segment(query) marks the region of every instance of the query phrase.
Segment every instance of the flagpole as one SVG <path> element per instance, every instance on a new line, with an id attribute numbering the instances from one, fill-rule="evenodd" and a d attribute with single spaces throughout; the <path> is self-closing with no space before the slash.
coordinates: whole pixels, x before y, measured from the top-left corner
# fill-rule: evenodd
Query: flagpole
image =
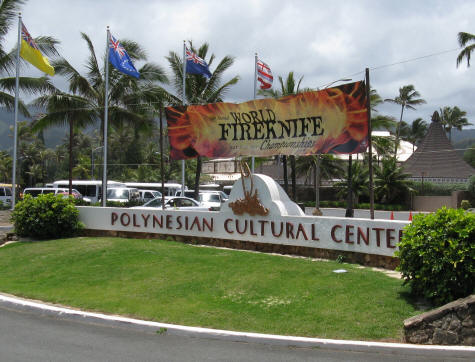
<path id="1" fill-rule="evenodd" d="M 254 83 L 254 88 L 253 99 L 256 99 L 256 92 L 257 74 L 257 66 L 258 56 L 256 52 L 255 55 L 255 64 Z M 251 172 L 254 173 L 255 165 L 255 158 L 256 157 L 252 156 L 251 161 Z"/>
<path id="2" fill-rule="evenodd" d="M 17 124 L 18 120 L 18 113 L 19 91 L 19 67 L 20 61 L 21 35 L 21 12 L 18 15 L 18 34 L 17 43 L 16 66 L 15 93 L 14 108 L 14 135 L 13 156 L 12 179 L 12 200 L 11 207 L 12 211 L 15 207 L 16 193 L 16 175 L 17 153 L 17 148 L 18 128 Z"/>
<path id="3" fill-rule="evenodd" d="M 184 39 L 183 44 L 183 84 L 182 103 L 184 107 L 186 103 L 186 94 L 185 90 L 186 86 L 186 42 Z M 181 162 L 182 173 L 182 177 L 181 181 L 182 187 L 181 191 L 182 191 L 181 195 L 184 196 L 185 186 L 185 162 L 184 158 Z"/>
<path id="4" fill-rule="evenodd" d="M 107 38 L 106 45 L 107 43 L 106 53 L 105 76 L 105 83 L 104 118 L 103 141 L 103 168 L 102 191 L 102 207 L 106 207 L 107 187 L 107 145 L 108 123 L 108 102 L 109 80 L 109 56 L 110 46 L 109 42 L 110 36 L 109 26 L 107 26 Z"/>

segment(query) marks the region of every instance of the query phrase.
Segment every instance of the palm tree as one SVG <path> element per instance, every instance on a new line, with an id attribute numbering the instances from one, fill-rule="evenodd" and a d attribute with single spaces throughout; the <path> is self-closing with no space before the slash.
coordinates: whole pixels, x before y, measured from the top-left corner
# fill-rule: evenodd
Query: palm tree
<path id="1" fill-rule="evenodd" d="M 366 168 L 362 162 L 354 162 L 351 166 L 351 193 L 349 187 L 349 183 L 347 180 L 338 182 L 335 186 L 340 187 L 340 191 L 338 193 L 338 197 L 343 197 L 346 195 L 352 195 L 351 205 L 359 203 L 359 197 L 365 195 L 369 195 L 369 171 L 367 166 Z M 348 173 L 347 176 L 348 179 Z"/>
<path id="2" fill-rule="evenodd" d="M 230 56 L 224 56 L 217 65 L 210 78 L 208 79 L 201 75 L 190 74 L 186 74 L 185 81 L 186 83 L 185 88 L 186 92 L 184 101 L 188 104 L 202 104 L 222 102 L 224 96 L 231 86 L 238 82 L 239 77 L 235 76 L 222 84 L 223 73 L 230 68 L 234 62 L 234 58 Z M 171 50 L 166 58 L 173 73 L 173 85 L 177 96 L 172 97 L 172 102 L 176 105 L 182 104 L 183 84 L 183 58 Z M 190 40 L 188 45 L 191 50 L 201 58 L 205 60 L 210 68 L 215 60 L 215 55 L 211 54 L 208 58 L 209 46 L 208 42 L 203 44 L 198 48 L 195 48 Z M 195 178 L 194 184 L 195 198 L 198 199 L 202 160 L 198 154 L 197 158 Z"/>
<path id="3" fill-rule="evenodd" d="M 0 76 L 7 76 L 0 78 L 0 105 L 11 111 L 14 109 L 15 76 L 10 76 L 15 73 L 17 47 L 8 52 L 4 48 L 5 38 L 12 25 L 18 21 L 18 13 L 21 7 L 24 3 L 24 0 L 3 0 L 0 5 Z M 39 94 L 50 91 L 54 89 L 47 76 L 37 78 L 29 77 L 19 77 L 19 86 L 21 91 L 30 94 Z M 38 47 L 43 54 L 47 56 L 57 56 L 58 53 L 55 47 L 58 43 L 54 38 L 43 36 L 35 38 Z M 29 112 L 25 104 L 19 99 L 19 112 L 25 116 L 30 116 Z M 25 61 L 21 60 L 21 67 L 30 64 Z"/>
<path id="4" fill-rule="evenodd" d="M 300 89 L 300 85 L 303 79 L 303 76 L 296 82 L 293 71 L 288 73 L 285 83 L 281 76 L 278 77 L 281 89 L 279 90 L 269 89 L 263 90 L 259 90 L 259 94 L 276 98 L 300 93 L 312 90 L 308 88 Z M 292 198 L 296 201 L 296 165 L 295 156 L 291 155 L 290 158 L 291 167 L 292 189 Z M 288 194 L 287 164 L 287 156 L 283 155 L 284 179 L 284 189 Z"/>
<path id="5" fill-rule="evenodd" d="M 467 67 L 470 67 L 470 63 L 471 53 L 475 48 L 475 35 L 469 33 L 463 32 L 459 32 L 457 37 L 460 47 L 464 47 L 464 48 L 459 54 L 457 57 L 456 62 L 456 66 L 458 67 L 463 60 L 465 57 L 467 61 Z"/>
<path id="6" fill-rule="evenodd" d="M 415 110 L 414 106 L 426 103 L 425 99 L 419 98 L 420 94 L 415 89 L 414 85 L 407 85 L 399 88 L 399 95 L 393 99 L 385 99 L 385 101 L 396 104 L 401 105 L 401 113 L 399 123 L 397 124 L 394 156 L 396 159 L 397 151 L 399 140 L 400 127 L 403 117 L 403 113 L 405 108 Z"/>
<path id="7" fill-rule="evenodd" d="M 305 175 L 308 179 L 313 172 L 314 182 L 315 199 L 316 201 L 315 206 L 318 210 L 320 206 L 319 187 L 322 179 L 332 179 L 344 177 L 345 171 L 342 162 L 333 155 L 329 154 L 319 154 L 317 155 L 303 156 L 298 158 L 296 164 L 296 171 L 297 175 Z"/>
<path id="8" fill-rule="evenodd" d="M 461 131 L 463 127 L 471 125 L 468 121 L 466 117 L 467 112 L 463 111 L 456 106 L 454 107 L 444 107 L 440 109 L 440 118 L 445 130 L 449 135 L 449 141 L 451 141 L 451 135 L 452 127 L 460 131 Z"/>
<path id="9" fill-rule="evenodd" d="M 53 94 L 40 97 L 34 101 L 34 105 L 46 108 L 47 114 L 36 121 L 34 125 L 34 130 L 39 130 L 55 126 L 68 124 L 70 129 L 69 154 L 69 169 L 70 189 L 71 183 L 73 166 L 72 157 L 72 149 L 74 138 L 74 129 L 80 129 L 99 120 L 101 125 L 101 135 L 103 134 L 105 98 L 105 61 L 101 66 L 97 59 L 93 44 L 90 39 L 84 32 L 80 34 L 86 42 L 90 53 L 86 62 L 87 73 L 84 77 L 64 57 L 52 62 L 57 74 L 66 77 L 69 83 L 69 93 L 56 90 Z M 155 83 L 167 81 L 164 71 L 159 66 L 152 63 L 145 63 L 139 70 L 141 75 L 139 79 L 134 78 L 121 73 L 113 67 L 109 67 L 109 89 L 108 100 L 110 125 L 130 124 L 139 127 L 150 125 L 152 121 L 149 106 L 144 106 L 144 102 L 149 102 L 165 91 Z M 132 60 L 137 61 L 146 60 L 145 51 L 134 41 L 120 40 L 121 44 L 126 50 Z"/>
<path id="10" fill-rule="evenodd" d="M 412 143 L 413 147 L 413 153 L 415 148 L 416 144 L 418 146 L 420 142 L 425 136 L 427 132 L 428 127 L 427 122 L 426 122 L 421 118 L 416 118 L 411 125 L 411 132 L 409 138 L 408 136 L 408 141 Z"/>
<path id="11" fill-rule="evenodd" d="M 394 158 L 384 158 L 380 168 L 375 168 L 376 177 L 375 181 L 376 193 L 382 203 L 390 203 L 403 197 L 408 191 L 412 191 L 409 180 L 407 179 L 408 175 L 403 173 L 402 167 L 398 166 Z"/>
<path id="12" fill-rule="evenodd" d="M 371 112 L 378 112 L 376 108 L 376 107 L 384 102 L 384 101 L 377 92 L 376 89 L 372 88 L 370 90 L 370 96 Z"/>
<path id="13" fill-rule="evenodd" d="M 3 183 L 9 182 L 11 180 L 12 172 L 12 157 L 5 151 L 0 151 L 0 181 L 1 179 Z"/>

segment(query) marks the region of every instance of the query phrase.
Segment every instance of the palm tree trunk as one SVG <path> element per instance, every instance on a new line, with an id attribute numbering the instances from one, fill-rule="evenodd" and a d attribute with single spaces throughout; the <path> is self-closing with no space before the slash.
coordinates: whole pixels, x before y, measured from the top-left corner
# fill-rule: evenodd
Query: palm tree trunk
<path id="1" fill-rule="evenodd" d="M 395 160 L 397 157 L 397 152 L 399 141 L 400 126 L 402 122 L 404 107 L 405 109 L 405 103 L 402 104 L 400 119 L 399 123 L 397 124 L 396 131 L 395 149 L 394 156 Z"/>
<path id="2" fill-rule="evenodd" d="M 292 197 L 294 202 L 297 202 L 296 183 L 296 160 L 294 155 L 291 155 L 290 158 L 291 168 L 291 172 L 292 192 Z"/>
<path id="3" fill-rule="evenodd" d="M 288 194 L 288 183 L 287 166 L 287 156 L 285 155 L 282 156 L 283 167 L 283 171 L 284 185 L 284 189 L 287 194 Z"/>
<path id="4" fill-rule="evenodd" d="M 74 133 L 73 126 L 73 122 L 71 119 L 69 122 L 70 133 L 69 142 L 69 195 L 73 194 L 72 193 L 72 177 L 73 151 L 73 141 Z"/>

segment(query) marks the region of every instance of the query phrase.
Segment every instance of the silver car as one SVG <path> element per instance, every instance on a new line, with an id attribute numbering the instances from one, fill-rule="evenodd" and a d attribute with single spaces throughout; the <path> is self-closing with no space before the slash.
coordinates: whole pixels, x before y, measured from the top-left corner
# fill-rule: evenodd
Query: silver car
<path id="1" fill-rule="evenodd" d="M 204 211 L 210 211 L 209 207 L 204 206 L 195 200 L 187 197 L 167 197 L 165 200 L 165 209 L 170 210 L 181 210 Z M 148 202 L 141 206 L 132 207 L 132 209 L 149 208 L 158 208 L 162 209 L 162 198 L 160 197 L 152 200 Z"/>

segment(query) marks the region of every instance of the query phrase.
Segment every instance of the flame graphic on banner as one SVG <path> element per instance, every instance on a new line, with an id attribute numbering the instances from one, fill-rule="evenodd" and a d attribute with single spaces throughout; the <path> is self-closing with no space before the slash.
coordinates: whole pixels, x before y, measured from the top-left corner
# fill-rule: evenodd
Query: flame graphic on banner
<path id="1" fill-rule="evenodd" d="M 321 153 L 355 153 L 364 151 L 367 147 L 368 128 L 366 92 L 364 82 L 357 82 L 313 92 L 308 92 L 276 99 L 259 99 L 239 104 L 227 103 L 213 103 L 208 105 L 168 107 L 166 111 L 169 139 L 172 159 L 186 159 L 198 156 L 213 157 L 259 156 L 263 157 L 281 154 L 290 155 L 305 155 Z"/>

